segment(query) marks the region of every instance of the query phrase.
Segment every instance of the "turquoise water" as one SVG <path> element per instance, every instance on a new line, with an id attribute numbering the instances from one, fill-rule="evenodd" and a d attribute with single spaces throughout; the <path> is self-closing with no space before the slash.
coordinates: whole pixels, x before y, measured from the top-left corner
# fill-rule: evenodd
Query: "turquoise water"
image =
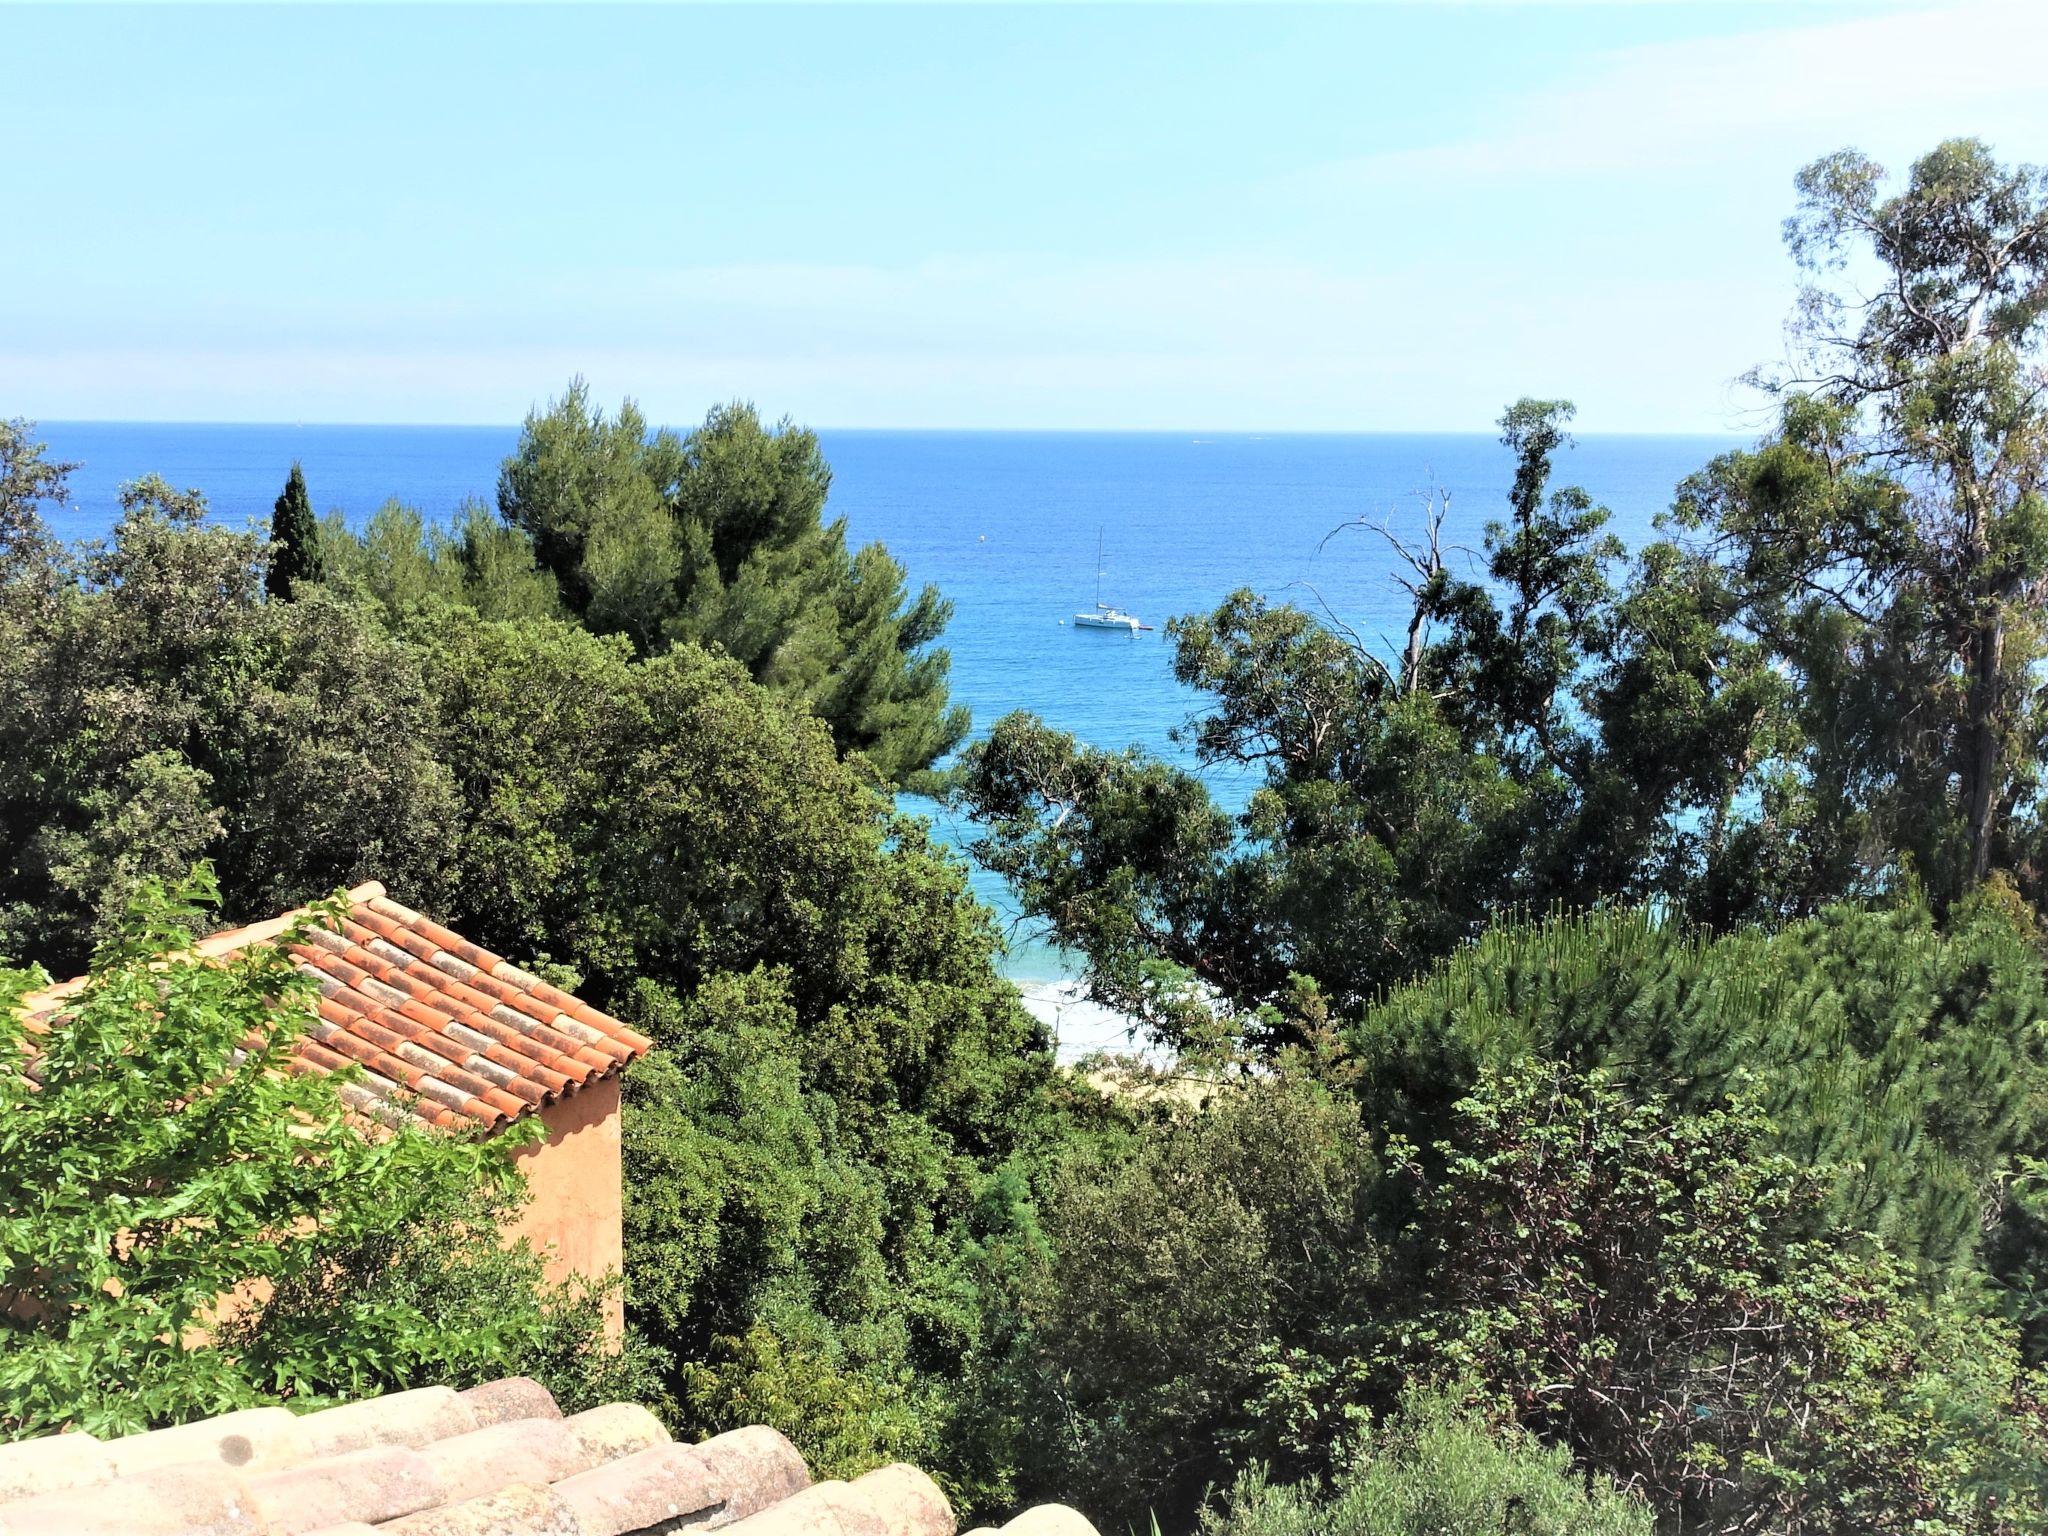
<path id="1" fill-rule="evenodd" d="M 1398 635 L 1406 620 L 1385 546 L 1357 529 L 1325 538 L 1359 517 L 1417 525 L 1416 492 L 1434 486 L 1451 492 L 1450 538 L 1476 548 L 1487 520 L 1500 516 L 1511 475 L 1510 457 L 1486 435 L 1325 435 L 822 432 L 835 475 L 832 505 L 856 541 L 883 540 L 918 582 L 935 582 L 956 604 L 948 637 L 955 691 L 983 727 L 1010 709 L 1030 709 L 1087 742 L 1114 748 L 1134 743 L 1185 761 L 1169 735 L 1201 702 L 1174 682 L 1162 635 L 1079 631 L 1065 621 L 1095 602 L 1098 536 L 1103 544 L 1101 598 L 1161 627 L 1169 616 L 1204 609 L 1240 585 L 1329 610 L 1369 640 Z M 202 490 L 223 520 L 265 519 L 293 458 L 302 460 L 316 506 L 361 520 L 393 496 L 442 518 L 469 496 L 490 497 L 516 428 L 42 423 L 54 454 L 78 462 L 73 505 L 53 521 L 70 538 L 101 535 L 115 518 L 118 485 L 148 471 Z M 1560 463 L 1560 481 L 1581 483 L 1615 511 L 1614 529 L 1632 544 L 1644 538 L 1678 481 L 1732 441 L 1697 437 L 1588 437 Z M 1022 981 L 1052 981 L 1066 972 L 1058 954 L 1015 931 L 1009 970 Z M 997 881 L 977 875 L 981 895 L 1007 909 Z M 1216 781 L 1220 798 L 1241 800 L 1243 783 Z M 939 817 L 941 833 L 958 844 L 964 832 Z"/>

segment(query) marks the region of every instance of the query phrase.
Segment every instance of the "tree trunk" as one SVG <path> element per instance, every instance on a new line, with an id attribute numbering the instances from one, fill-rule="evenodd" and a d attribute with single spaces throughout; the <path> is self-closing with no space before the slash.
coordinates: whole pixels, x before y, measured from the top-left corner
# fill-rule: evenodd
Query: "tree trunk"
<path id="1" fill-rule="evenodd" d="M 1966 889 L 1982 884 L 1990 871 L 1999 761 L 2000 732 L 1998 715 L 2004 634 L 2004 617 L 1994 608 L 1992 616 L 1977 626 L 1973 644 L 1964 791 L 1969 848 Z"/>

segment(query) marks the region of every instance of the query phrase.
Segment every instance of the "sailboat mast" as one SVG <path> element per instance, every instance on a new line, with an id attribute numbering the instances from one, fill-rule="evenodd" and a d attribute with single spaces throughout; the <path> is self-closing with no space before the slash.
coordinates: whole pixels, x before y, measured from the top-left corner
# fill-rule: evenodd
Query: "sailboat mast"
<path id="1" fill-rule="evenodd" d="M 1098 554 L 1096 591 L 1095 595 L 1096 607 L 1101 608 L 1100 592 L 1103 560 L 1103 531 L 1099 526 L 1098 533 Z"/>

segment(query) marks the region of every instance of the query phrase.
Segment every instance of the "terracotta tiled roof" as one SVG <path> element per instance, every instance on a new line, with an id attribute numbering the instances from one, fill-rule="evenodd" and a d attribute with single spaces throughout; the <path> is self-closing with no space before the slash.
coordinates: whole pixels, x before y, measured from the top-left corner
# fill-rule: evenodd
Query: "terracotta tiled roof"
<path id="1" fill-rule="evenodd" d="M 499 1128 L 625 1066 L 650 1048 L 647 1037 L 388 897 L 382 885 L 372 882 L 350 890 L 339 930 L 310 927 L 290 950 L 299 967 L 319 982 L 318 1014 L 296 1046 L 296 1062 L 303 1070 L 328 1072 L 355 1063 L 362 1073 L 340 1090 L 356 1108 L 384 1120 L 408 1113 L 442 1128 Z M 211 935 L 193 946 L 197 954 L 217 957 L 256 943 L 274 942 L 307 914 L 301 908 L 264 922 Z M 83 984 L 82 977 L 31 995 L 23 1004 L 32 1019 L 48 1021 Z"/>
<path id="2" fill-rule="evenodd" d="M 614 1404 L 564 1418 L 540 1384 L 519 1377 L 464 1391 L 432 1386 L 298 1416 L 283 1408 L 261 1408 L 106 1442 L 73 1432 L 0 1446 L 0 1536 L 516 1536 L 641 1536 L 729 1527 L 733 1536 L 955 1536 L 956 1518 L 942 1491 L 920 1471 L 898 1464 L 846 1481 L 813 1483 L 801 1457 L 780 1433 L 756 1426 L 691 1445 L 676 1444 L 652 1414 L 634 1404 Z M 1039 1506 L 1004 1526 L 1005 1536 L 1097 1536 L 1084 1517 L 1060 1506 Z"/>

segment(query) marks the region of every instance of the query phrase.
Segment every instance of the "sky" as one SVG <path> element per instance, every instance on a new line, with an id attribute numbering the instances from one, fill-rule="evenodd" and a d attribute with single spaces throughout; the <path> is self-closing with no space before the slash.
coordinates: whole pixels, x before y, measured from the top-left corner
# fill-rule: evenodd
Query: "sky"
<path id="1" fill-rule="evenodd" d="M 653 419 L 684 424 L 730 398 L 819 427 L 1416 431 L 1483 429 L 1521 394 L 1572 398 L 1585 432 L 1748 431 L 1762 410 L 1738 376 L 1780 354 L 1796 276 L 1778 236 L 1800 164 L 1849 144 L 1896 168 L 1945 137 L 1974 133 L 2010 160 L 2048 161 L 2048 5 L 2034 0 L 1606 4 L 704 6 L 0 7 L 6 233 L 0 236 L 0 416 L 65 419 L 509 423 L 581 373 L 603 400 L 634 396 Z"/>

